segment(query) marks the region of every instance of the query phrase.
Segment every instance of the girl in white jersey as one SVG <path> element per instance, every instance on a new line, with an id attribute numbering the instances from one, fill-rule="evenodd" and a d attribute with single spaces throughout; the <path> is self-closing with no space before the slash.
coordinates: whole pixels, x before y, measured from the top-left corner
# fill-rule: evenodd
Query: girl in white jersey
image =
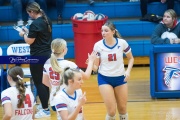
<path id="1" fill-rule="evenodd" d="M 8 119 L 15 120 L 32 120 L 34 117 L 34 113 L 33 106 L 35 105 L 34 101 L 35 102 L 33 94 L 30 89 L 25 88 L 24 84 L 23 79 L 24 74 L 22 68 L 18 66 L 16 66 L 9 69 L 8 72 L 7 78 L 9 83 L 11 87 L 6 89 L 7 90 L 2 91 L 1 95 L 1 99 L 4 111 L 4 113 L 3 120 L 10 120 Z"/>
<path id="2" fill-rule="evenodd" d="M 63 86 L 60 87 L 60 80 L 61 76 L 60 75 L 64 68 L 67 67 L 73 68 L 75 69 L 79 69 L 77 65 L 75 63 L 64 59 L 65 54 L 66 56 L 67 50 L 67 44 L 65 40 L 63 39 L 58 38 L 54 40 L 53 40 L 51 44 L 51 48 L 52 52 L 50 59 L 48 59 L 44 65 L 43 76 L 43 84 L 44 84 L 50 88 L 51 88 L 50 99 L 50 105 L 51 105 L 53 110 L 55 110 L 54 104 L 53 102 L 53 98 L 56 93 L 54 92 L 59 91 L 60 88 L 63 88 Z M 94 61 L 96 58 L 96 53 L 94 52 L 92 52 L 91 55 L 88 56 L 88 60 L 89 60 L 87 68 L 85 72 L 81 70 L 80 71 L 82 75 L 83 79 L 89 79 L 90 76 L 92 71 Z"/>
<path id="3" fill-rule="evenodd" d="M 66 86 L 66 87 L 61 90 L 58 94 L 58 95 L 55 96 L 54 101 L 57 112 L 59 115 L 57 119 L 60 120 L 84 120 L 83 113 L 83 108 L 82 108 L 86 101 L 86 97 L 85 92 L 83 95 L 82 93 L 81 86 L 83 83 L 82 75 L 79 69 L 73 69 L 69 67 L 67 67 L 66 69 L 65 67 L 63 74 L 62 72 L 63 82 Z"/>
<path id="4" fill-rule="evenodd" d="M 103 39 L 94 44 L 94 51 L 96 51 L 99 56 L 95 61 L 94 67 L 93 70 L 96 71 L 98 70 L 98 81 L 99 89 L 107 110 L 107 114 L 105 120 L 115 120 L 116 110 L 116 105 L 118 110 L 120 120 L 128 120 L 128 116 L 126 108 L 127 102 L 128 91 L 127 84 L 127 80 L 128 80 L 130 76 L 130 72 L 132 68 L 134 60 L 133 56 L 131 52 L 131 49 L 127 42 L 123 39 L 121 37 L 119 33 L 116 29 L 113 23 L 109 22 L 107 22 L 102 26 L 102 30 L 101 31 Z M 123 53 L 127 56 L 128 60 L 129 60 L 127 70 L 125 70 L 124 66 L 123 57 Z"/>

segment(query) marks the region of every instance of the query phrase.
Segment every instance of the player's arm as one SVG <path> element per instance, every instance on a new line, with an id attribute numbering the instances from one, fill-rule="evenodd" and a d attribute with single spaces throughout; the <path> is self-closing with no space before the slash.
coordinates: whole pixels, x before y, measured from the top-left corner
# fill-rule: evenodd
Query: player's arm
<path id="1" fill-rule="evenodd" d="M 51 88 L 50 80 L 48 75 L 43 73 L 43 78 L 42 83 L 48 87 Z"/>
<path id="2" fill-rule="evenodd" d="M 68 115 L 68 120 L 75 120 L 77 116 L 78 115 L 80 110 L 82 109 L 82 105 L 80 104 L 78 104 L 75 109 L 72 113 Z"/>
<path id="3" fill-rule="evenodd" d="M 58 111 L 60 115 L 62 120 L 69 120 L 68 117 L 68 111 L 66 110 L 61 110 L 63 111 Z"/>
<path id="4" fill-rule="evenodd" d="M 71 114 L 68 114 L 68 111 L 66 110 L 59 111 L 59 113 L 61 117 L 62 120 L 75 120 L 77 116 L 78 115 L 80 110 L 82 109 L 82 105 L 80 104 L 78 104 L 75 109 Z"/>
<path id="5" fill-rule="evenodd" d="M 125 81 L 127 81 L 130 75 L 131 70 L 133 66 L 134 60 L 134 58 L 131 51 L 126 54 L 126 55 L 128 59 L 128 66 L 126 70 L 125 75 L 126 76 Z"/>
<path id="6" fill-rule="evenodd" d="M 100 62 L 100 58 L 98 56 L 94 62 L 93 69 L 94 72 L 97 72 Z"/>
<path id="7" fill-rule="evenodd" d="M 35 38 L 28 38 L 28 36 L 26 32 L 22 30 L 19 32 L 19 35 L 24 38 L 25 42 L 30 45 L 35 41 Z"/>
<path id="8" fill-rule="evenodd" d="M 83 106 L 87 100 L 86 97 L 86 92 L 84 92 L 84 94 L 79 98 L 78 103 L 78 104 L 75 109 L 72 113 L 68 115 L 68 120 L 75 120 L 76 119 L 78 114 L 79 114 L 79 113 L 81 110 L 83 114 Z"/>
<path id="9" fill-rule="evenodd" d="M 82 72 L 83 79 L 86 80 L 84 79 L 89 79 L 90 76 L 92 72 L 94 62 L 97 57 L 96 54 L 97 53 L 93 51 L 91 54 L 88 54 L 88 60 L 86 62 L 88 66 L 87 67 L 86 71 L 84 72 Z"/>
<path id="10" fill-rule="evenodd" d="M 12 114 L 12 104 L 8 102 L 9 103 L 5 103 L 3 106 L 4 110 L 4 115 L 2 120 L 10 120 L 12 116 L 13 112 Z"/>
<path id="11" fill-rule="evenodd" d="M 79 99 L 78 104 L 74 110 L 71 114 L 68 114 L 68 111 L 66 110 L 59 111 L 60 117 L 61 115 L 62 120 L 74 120 L 78 117 L 77 116 L 81 110 L 83 113 L 83 109 L 82 108 L 85 103 L 87 99 L 86 98 L 86 93 L 84 93 Z"/>

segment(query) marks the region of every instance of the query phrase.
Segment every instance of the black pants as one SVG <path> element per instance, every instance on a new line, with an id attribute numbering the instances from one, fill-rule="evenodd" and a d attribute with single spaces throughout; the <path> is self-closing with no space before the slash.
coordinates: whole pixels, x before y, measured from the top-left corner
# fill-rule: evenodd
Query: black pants
<path id="1" fill-rule="evenodd" d="M 161 2 L 161 0 L 140 0 L 140 7 L 142 16 L 143 18 L 145 14 L 146 16 L 147 12 L 147 4 L 153 2 Z M 174 7 L 174 0 L 166 0 L 167 8 L 168 9 L 173 9 Z"/>
<path id="2" fill-rule="evenodd" d="M 43 69 L 44 64 L 30 64 L 30 69 L 33 80 L 35 85 L 37 89 L 37 92 L 39 96 L 39 98 L 43 108 L 48 108 L 49 92 L 49 88 L 42 83 Z M 44 53 L 46 54 L 47 54 L 46 60 L 47 59 L 48 59 L 50 55 L 49 51 L 48 53 Z"/>

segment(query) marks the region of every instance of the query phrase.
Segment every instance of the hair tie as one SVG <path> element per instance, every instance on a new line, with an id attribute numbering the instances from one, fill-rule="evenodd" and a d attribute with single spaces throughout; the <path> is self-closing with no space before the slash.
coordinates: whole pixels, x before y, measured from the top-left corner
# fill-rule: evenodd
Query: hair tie
<path id="1" fill-rule="evenodd" d="M 21 78 L 18 74 L 17 77 L 19 80 L 23 80 L 23 78 Z"/>
<path id="2" fill-rule="evenodd" d="M 118 31 L 116 28 L 115 31 Z"/>

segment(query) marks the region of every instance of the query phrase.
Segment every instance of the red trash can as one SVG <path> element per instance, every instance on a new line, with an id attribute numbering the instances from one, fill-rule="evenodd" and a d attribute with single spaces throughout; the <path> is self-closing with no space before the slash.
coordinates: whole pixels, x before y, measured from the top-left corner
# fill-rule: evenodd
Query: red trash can
<path id="1" fill-rule="evenodd" d="M 88 53 L 91 53 L 93 49 L 94 44 L 98 41 L 102 39 L 101 30 L 102 25 L 107 21 L 108 17 L 106 16 L 104 19 L 100 20 L 86 21 L 80 20 L 76 20 L 72 18 L 71 19 L 73 24 L 72 25 L 74 33 L 74 38 L 75 56 L 75 61 L 78 66 L 78 67 L 82 68 L 86 68 L 88 66 L 85 63 L 85 62 L 88 57 Z"/>

